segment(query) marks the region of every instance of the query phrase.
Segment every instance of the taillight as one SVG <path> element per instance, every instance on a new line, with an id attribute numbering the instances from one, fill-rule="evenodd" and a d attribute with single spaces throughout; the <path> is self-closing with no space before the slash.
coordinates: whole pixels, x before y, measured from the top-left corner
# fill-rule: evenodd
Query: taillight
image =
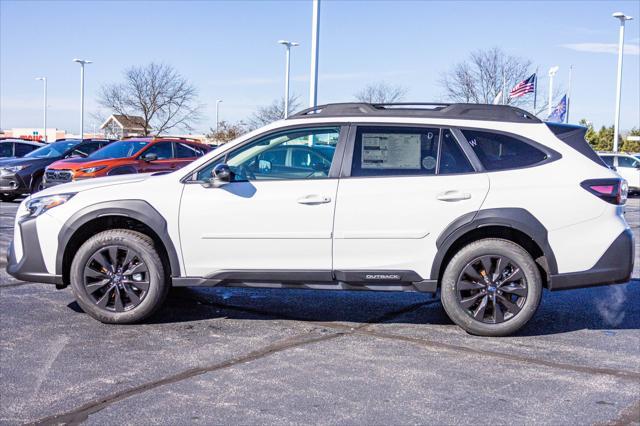
<path id="1" fill-rule="evenodd" d="M 622 205 L 626 203 L 628 192 L 628 186 L 626 180 L 614 178 L 612 179 L 593 179 L 584 181 L 580 184 L 586 190 L 611 204 Z"/>

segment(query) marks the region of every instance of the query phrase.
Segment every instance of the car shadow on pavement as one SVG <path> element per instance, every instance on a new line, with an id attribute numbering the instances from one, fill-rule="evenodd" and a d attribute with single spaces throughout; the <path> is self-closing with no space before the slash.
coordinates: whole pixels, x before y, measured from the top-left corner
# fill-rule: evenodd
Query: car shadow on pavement
<path id="1" fill-rule="evenodd" d="M 341 291 L 285 290 L 259 290 L 239 288 L 179 288 L 172 290 L 165 304 L 146 324 L 171 324 L 224 318 L 234 320 L 285 320 L 307 322 L 336 322 L 356 324 L 381 323 L 456 327 L 448 318 L 438 299 L 427 294 Z M 557 334 L 583 330 L 601 330 L 612 333 L 616 330 L 640 329 L 640 280 L 635 279 L 628 284 L 560 292 L 544 292 L 541 306 L 529 323 L 518 332 L 516 336 L 533 336 Z M 81 308 L 74 302 L 67 306 L 77 312 L 82 312 Z"/>

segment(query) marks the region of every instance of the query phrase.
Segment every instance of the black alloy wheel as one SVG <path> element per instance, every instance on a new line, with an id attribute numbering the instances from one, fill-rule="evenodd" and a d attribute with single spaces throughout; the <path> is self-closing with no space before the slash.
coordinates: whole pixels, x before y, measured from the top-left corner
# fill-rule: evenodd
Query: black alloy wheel
<path id="1" fill-rule="evenodd" d="M 123 312 L 131 310 L 140 304 L 148 293 L 150 284 L 149 269 L 139 253 L 129 247 L 114 245 L 110 245 L 99 249 L 91 256 L 84 267 L 83 282 L 90 299 L 97 307 L 115 312 Z"/>
<path id="2" fill-rule="evenodd" d="M 495 324 L 505 322 L 516 316 L 522 309 L 526 301 L 528 293 L 527 281 L 520 266 L 513 260 L 505 256 L 499 255 L 486 255 L 474 259 L 465 266 L 459 276 L 456 284 L 458 303 L 473 318 L 484 323 Z"/>

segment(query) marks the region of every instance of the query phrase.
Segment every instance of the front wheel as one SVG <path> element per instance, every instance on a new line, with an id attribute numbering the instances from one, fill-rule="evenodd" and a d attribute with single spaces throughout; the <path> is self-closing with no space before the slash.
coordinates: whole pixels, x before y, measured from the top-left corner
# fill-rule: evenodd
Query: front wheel
<path id="1" fill-rule="evenodd" d="M 79 248 L 72 262 L 70 276 L 72 289 L 78 303 L 84 311 L 94 318 L 105 323 L 129 324 L 141 321 L 149 316 L 161 306 L 168 292 L 169 287 L 163 265 L 151 239 L 142 233 L 123 229 L 103 231 L 89 239 Z"/>
<path id="2" fill-rule="evenodd" d="M 32 183 L 31 192 L 31 194 L 34 194 L 44 189 L 43 176 L 42 176 L 35 178 Z"/>
<path id="3" fill-rule="evenodd" d="M 525 325 L 534 314 L 539 305 L 542 292 L 542 280 L 537 266 L 533 258 L 520 246 L 508 240 L 496 239 L 484 239 L 469 244 L 456 253 L 447 266 L 442 278 L 441 299 L 445 310 L 452 321 L 469 333 L 484 336 L 504 336 L 512 334 Z"/>

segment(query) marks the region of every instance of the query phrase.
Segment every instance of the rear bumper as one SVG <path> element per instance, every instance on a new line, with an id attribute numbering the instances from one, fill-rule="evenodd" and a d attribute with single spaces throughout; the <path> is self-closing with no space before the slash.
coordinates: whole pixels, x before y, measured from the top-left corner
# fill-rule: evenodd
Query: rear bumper
<path id="1" fill-rule="evenodd" d="M 618 236 L 598 261 L 593 268 L 585 271 L 553 275 L 550 278 L 548 286 L 551 291 L 558 290 L 571 289 L 625 283 L 629 281 L 633 270 L 634 254 L 634 244 L 632 232 L 628 227 Z"/>
<path id="2" fill-rule="evenodd" d="M 20 229 L 23 251 L 23 257 L 18 261 L 15 254 L 13 241 L 10 245 L 7 254 L 7 272 L 18 280 L 61 285 L 63 284 L 62 276 L 49 273 L 45 265 L 40 247 L 37 231 L 35 219 L 30 219 L 19 223 Z"/>

